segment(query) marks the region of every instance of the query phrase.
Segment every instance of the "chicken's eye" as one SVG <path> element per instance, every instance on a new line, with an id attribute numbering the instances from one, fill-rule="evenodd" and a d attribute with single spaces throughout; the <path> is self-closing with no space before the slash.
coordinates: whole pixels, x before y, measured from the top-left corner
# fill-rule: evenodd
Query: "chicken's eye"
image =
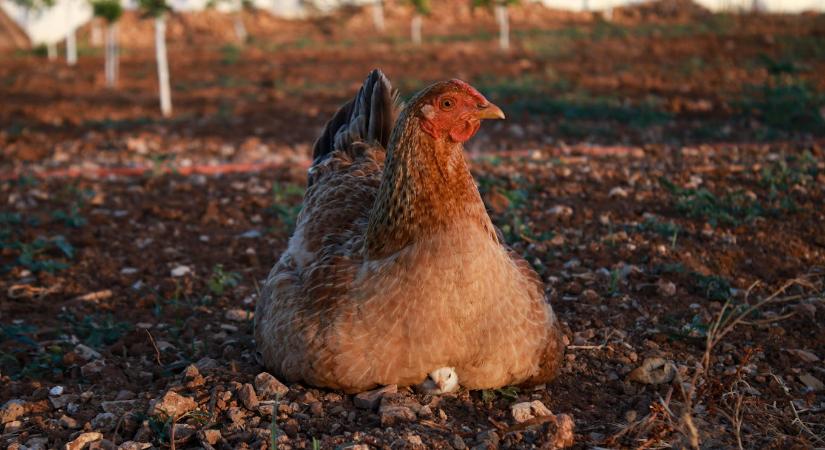
<path id="1" fill-rule="evenodd" d="M 441 109 L 444 110 L 450 110 L 454 107 L 456 102 L 455 101 L 452 97 L 448 97 L 441 99 L 440 104 Z"/>

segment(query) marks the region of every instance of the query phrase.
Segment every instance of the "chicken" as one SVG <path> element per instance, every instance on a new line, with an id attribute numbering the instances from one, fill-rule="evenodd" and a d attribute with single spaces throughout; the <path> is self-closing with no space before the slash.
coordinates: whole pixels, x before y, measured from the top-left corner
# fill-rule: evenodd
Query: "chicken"
<path id="1" fill-rule="evenodd" d="M 522 258 L 502 243 L 483 203 L 463 153 L 463 144 L 476 133 L 483 119 L 504 119 L 502 111 L 465 82 L 454 80 L 435 83 L 416 94 L 402 110 L 388 79 L 378 69 L 371 73 L 355 97 L 333 116 L 315 145 L 307 192 L 292 238 L 264 284 L 255 314 L 255 340 L 265 366 L 282 379 L 353 393 L 388 384 L 407 386 L 419 384 L 435 369 L 451 366 L 467 389 L 485 389 L 523 383 L 544 383 L 554 377 L 563 354 L 562 334 L 539 277 Z"/>
<path id="2" fill-rule="evenodd" d="M 457 391 L 459 387 L 459 380 L 454 368 L 452 367 L 443 367 L 430 372 L 424 382 L 416 386 L 417 390 L 425 394 L 438 395 Z"/>

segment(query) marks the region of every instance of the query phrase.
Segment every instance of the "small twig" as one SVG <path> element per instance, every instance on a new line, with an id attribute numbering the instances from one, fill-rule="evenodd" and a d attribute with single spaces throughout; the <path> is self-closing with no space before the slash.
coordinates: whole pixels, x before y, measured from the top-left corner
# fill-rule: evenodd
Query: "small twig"
<path id="1" fill-rule="evenodd" d="M 815 441 L 821 443 L 825 443 L 825 441 L 810 429 L 800 417 L 792 401 L 789 402 L 789 403 L 794 414 L 795 418 L 791 423 L 796 424 L 804 431 L 808 433 Z"/>
<path id="2" fill-rule="evenodd" d="M 152 335 L 151 334 L 148 329 L 145 329 L 146 332 L 153 347 L 155 351 L 156 361 L 158 365 L 158 366 L 162 367 L 162 364 L 159 350 Z"/>

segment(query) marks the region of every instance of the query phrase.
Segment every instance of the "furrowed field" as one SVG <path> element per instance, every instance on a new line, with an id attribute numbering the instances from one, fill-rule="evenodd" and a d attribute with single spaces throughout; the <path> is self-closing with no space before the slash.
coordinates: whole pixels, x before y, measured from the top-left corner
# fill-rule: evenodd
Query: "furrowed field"
<path id="1" fill-rule="evenodd" d="M 445 21 L 425 18 L 423 46 L 408 42 L 408 11 L 388 10 L 387 33 L 375 34 L 366 11 L 342 11 L 335 18 L 289 21 L 247 13 L 250 40 L 243 45 L 217 32 L 230 22 L 217 12 L 171 16 L 169 52 L 174 115 L 160 116 L 150 22 L 128 14 L 122 21 L 120 80 L 116 89 L 104 88 L 102 51 L 88 44 L 88 29 L 80 30 L 80 62 L 73 68 L 33 51 L 0 54 L 0 403 L 21 400 L 1 410 L 0 447 L 60 448 L 83 432 L 98 432 L 115 447 L 126 441 L 149 442 L 156 448 L 342 448 L 359 443 L 375 448 L 553 448 L 554 426 L 540 417 L 517 424 L 510 406 L 535 400 L 575 421 L 575 448 L 683 448 L 699 441 L 702 448 L 809 448 L 825 446 L 825 303 L 825 15 L 733 15 L 711 14 L 684 5 L 677 10 L 618 9 L 609 21 L 597 14 L 550 11 L 537 6 L 512 7 L 512 51 L 500 52 L 492 14 L 456 8 Z M 484 124 L 467 146 L 475 178 L 496 226 L 542 277 L 569 344 L 559 379 L 543 387 L 472 391 L 436 397 L 400 390 L 395 400 L 414 412 L 415 421 L 391 416 L 350 395 L 292 384 L 284 395 L 265 397 L 251 334 L 258 287 L 286 245 L 300 208 L 313 141 L 336 109 L 354 95 L 367 73 L 380 66 L 406 98 L 433 81 L 457 77 L 469 82 L 504 110 L 508 120 Z M 147 405 L 158 398 L 185 411 L 179 418 L 158 413 Z M 170 389 L 191 400 L 168 398 Z"/>

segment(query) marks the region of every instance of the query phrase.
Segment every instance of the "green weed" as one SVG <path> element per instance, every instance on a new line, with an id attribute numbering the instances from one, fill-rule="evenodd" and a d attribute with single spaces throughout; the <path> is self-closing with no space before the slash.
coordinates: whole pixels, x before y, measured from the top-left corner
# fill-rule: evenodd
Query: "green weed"
<path id="1" fill-rule="evenodd" d="M 213 267 L 212 274 L 207 283 L 209 290 L 215 295 L 219 296 L 223 295 L 227 288 L 231 288 L 237 286 L 241 277 L 237 272 L 226 272 L 221 264 L 218 264 Z"/>

